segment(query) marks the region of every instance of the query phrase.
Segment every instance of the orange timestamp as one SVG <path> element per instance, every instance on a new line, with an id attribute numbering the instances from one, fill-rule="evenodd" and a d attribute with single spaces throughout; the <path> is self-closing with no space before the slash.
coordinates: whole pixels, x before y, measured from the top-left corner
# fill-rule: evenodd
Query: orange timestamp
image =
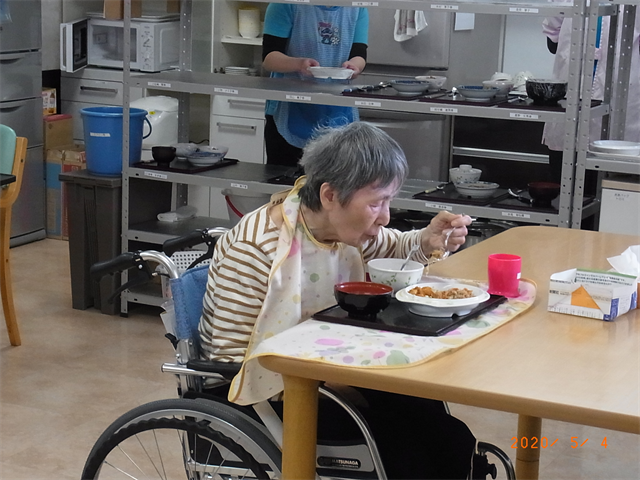
<path id="1" fill-rule="evenodd" d="M 525 449 L 544 449 L 552 447 L 560 440 L 557 438 L 551 440 L 544 436 L 542 437 L 512 437 L 511 440 L 512 441 L 511 448 L 516 449 L 520 448 Z M 571 448 L 576 449 L 585 446 L 589 440 L 588 438 L 583 439 L 576 436 L 570 437 Z M 604 437 L 600 444 L 601 447 L 607 448 L 608 444 L 607 441 L 607 437 Z"/>

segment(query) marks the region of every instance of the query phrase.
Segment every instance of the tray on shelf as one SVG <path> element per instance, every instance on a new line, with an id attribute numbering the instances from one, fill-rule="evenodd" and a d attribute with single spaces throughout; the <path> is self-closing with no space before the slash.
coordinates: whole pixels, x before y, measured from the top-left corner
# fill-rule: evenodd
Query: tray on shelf
<path id="1" fill-rule="evenodd" d="M 559 197 L 552 200 L 550 205 L 545 205 L 527 204 L 512 196 L 508 195 L 507 197 L 498 200 L 491 203 L 489 206 L 497 208 L 507 208 L 511 209 L 535 212 L 558 214 L 559 210 Z M 587 205 L 593 201 L 594 197 L 587 195 L 583 197 L 583 206 Z M 525 199 L 531 199 L 527 191 L 518 192 L 517 190 L 519 196 Z"/>
<path id="2" fill-rule="evenodd" d="M 413 100 L 425 98 L 433 98 L 445 95 L 447 91 L 443 89 L 435 92 L 429 92 L 425 94 L 415 94 L 407 95 L 401 94 L 391 87 L 390 87 L 380 89 L 363 91 L 350 91 L 354 89 L 345 89 L 342 93 L 343 96 L 348 96 L 364 98 L 390 99 L 395 100 Z"/>
<path id="3" fill-rule="evenodd" d="M 197 166 L 192 164 L 186 160 L 180 159 L 175 159 L 168 165 L 158 165 L 156 161 L 148 162 L 138 162 L 133 164 L 132 167 L 150 170 L 154 170 L 178 173 L 182 173 L 193 174 L 237 164 L 240 160 L 228 158 L 225 158 L 215 164 L 203 166 Z"/>
<path id="4" fill-rule="evenodd" d="M 313 314 L 313 318 L 317 320 L 368 328 L 421 336 L 440 336 L 454 329 L 458 326 L 478 316 L 482 313 L 494 308 L 506 300 L 505 296 L 491 295 L 489 299 L 481 303 L 469 313 L 465 315 L 448 317 L 433 317 L 417 315 L 409 311 L 406 305 L 394 298 L 389 306 L 377 315 L 375 319 L 370 320 L 351 318 L 346 311 L 337 305 Z"/>
<path id="5" fill-rule="evenodd" d="M 474 198 L 458 193 L 453 184 L 447 184 L 442 190 L 438 190 L 430 193 L 426 193 L 423 191 L 416 193 L 411 197 L 415 199 L 439 202 L 444 202 L 460 204 L 466 204 L 478 206 L 485 206 L 498 201 L 509 196 L 508 189 L 504 188 L 498 188 L 494 194 L 487 198 Z"/>
<path id="6" fill-rule="evenodd" d="M 564 112 L 566 108 L 566 100 L 564 99 L 559 101 L 557 105 L 537 105 L 533 103 L 533 100 L 528 97 L 516 96 L 514 98 L 510 98 L 508 102 L 498 105 L 499 108 L 506 108 L 527 109 L 549 111 Z M 591 108 L 599 105 L 603 102 L 599 100 L 591 100 Z"/>
<path id="7" fill-rule="evenodd" d="M 468 99 L 459 94 L 452 94 L 450 92 L 444 95 L 434 96 L 425 96 L 419 99 L 420 102 L 440 103 L 461 105 L 478 106 L 492 106 L 506 103 L 508 101 L 508 97 L 495 97 L 485 100 L 476 100 Z"/>

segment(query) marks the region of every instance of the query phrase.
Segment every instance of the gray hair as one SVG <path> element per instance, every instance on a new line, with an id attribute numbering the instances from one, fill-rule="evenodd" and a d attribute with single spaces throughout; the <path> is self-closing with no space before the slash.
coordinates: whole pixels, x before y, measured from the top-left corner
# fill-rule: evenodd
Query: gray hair
<path id="1" fill-rule="evenodd" d="M 321 211 L 320 188 L 322 184 L 327 183 L 337 191 L 339 204 L 347 205 L 357 190 L 374 184 L 379 188 L 384 188 L 397 182 L 399 187 L 408 175 L 408 167 L 405 155 L 398 143 L 382 130 L 366 122 L 355 122 L 344 126 L 321 129 L 316 137 L 306 145 L 301 162 L 307 177 L 306 183 L 299 192 L 301 203 L 313 211 Z"/>

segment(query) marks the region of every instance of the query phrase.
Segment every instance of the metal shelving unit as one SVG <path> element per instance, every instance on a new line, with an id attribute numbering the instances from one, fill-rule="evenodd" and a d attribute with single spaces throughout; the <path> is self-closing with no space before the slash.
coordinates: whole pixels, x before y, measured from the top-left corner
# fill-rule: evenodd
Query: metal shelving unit
<path id="1" fill-rule="evenodd" d="M 574 18 L 571 55 L 572 59 L 565 112 L 533 109 L 465 105 L 384 99 L 371 99 L 340 95 L 346 85 L 244 76 L 231 76 L 222 74 L 191 71 L 191 22 L 192 0 L 181 0 L 181 54 L 180 70 L 132 77 L 125 71 L 125 83 L 133 87 L 180 92 L 180 141 L 186 141 L 189 109 L 189 94 L 236 96 L 255 99 L 348 106 L 407 112 L 540 122 L 564 122 L 567 134 L 565 144 L 562 187 L 557 214 L 515 209 L 429 202 L 410 198 L 416 189 L 404 191 L 393 201 L 393 207 L 405 209 L 436 212 L 441 209 L 487 218 L 566 227 L 571 225 L 575 162 L 579 90 L 583 64 L 581 60 L 584 49 L 584 28 L 587 11 L 586 0 L 576 0 L 565 4 L 527 1 L 481 1 L 383 0 L 374 2 L 337 0 L 308 0 L 306 4 L 370 7 L 394 9 L 435 10 L 457 13 L 478 13 L 504 15 L 570 16 Z M 123 166 L 123 249 L 127 249 L 131 241 L 159 243 L 170 237 L 189 231 L 196 225 L 212 226 L 213 220 L 202 217 L 188 221 L 169 231 L 159 226 L 152 209 L 147 213 L 149 218 L 133 223 L 130 217 L 130 190 L 140 182 L 148 188 L 147 182 L 169 183 L 172 195 L 171 209 L 186 203 L 186 190 L 188 185 L 196 185 L 271 193 L 282 190 L 283 186 L 264 183 L 266 179 L 279 174 L 271 172 L 268 167 L 242 171 L 239 165 L 195 175 L 153 171 Z M 124 293 L 121 310 L 126 313 L 128 301 L 147 303 L 151 300 L 145 296 Z M 592 115 L 605 116 L 610 111 L 607 104 L 592 108 Z M 268 3 L 267 0 L 255 0 L 256 3 Z M 420 181 L 423 188 L 429 181 Z M 130 13 L 125 7 L 125 17 Z"/>
<path id="2" fill-rule="evenodd" d="M 602 138 L 615 139 L 623 139 L 625 129 L 626 103 L 630 74 L 631 54 L 617 54 L 627 52 L 632 47 L 637 7 L 640 3 L 638 0 L 612 1 L 605 11 L 599 2 L 593 2 L 588 10 L 587 51 L 584 60 L 583 72 L 585 72 L 582 93 L 583 103 L 591 102 L 592 95 L 591 86 L 593 79 L 593 69 L 595 58 L 595 47 L 597 31 L 597 18 L 604 13 L 611 16 L 610 32 L 608 42 L 606 84 L 604 103 L 611 106 L 607 116 L 603 117 Z M 587 170 L 640 175 L 640 163 L 620 156 L 589 152 L 591 121 L 599 113 L 592 110 L 585 110 L 579 117 L 576 156 L 576 168 L 572 212 L 572 228 L 580 228 L 581 219 L 589 214 L 582 205 L 585 176 Z M 617 32 L 616 14 L 622 16 L 625 29 L 621 32 Z M 616 75 L 614 83 L 614 71 L 617 67 Z M 619 34 L 620 42 L 616 41 Z M 616 63 L 616 56 L 620 61 Z"/>

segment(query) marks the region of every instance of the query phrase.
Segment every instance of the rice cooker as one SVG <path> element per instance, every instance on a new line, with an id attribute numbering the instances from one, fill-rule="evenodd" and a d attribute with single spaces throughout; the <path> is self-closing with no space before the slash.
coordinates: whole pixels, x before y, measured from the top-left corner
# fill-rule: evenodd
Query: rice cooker
<path id="1" fill-rule="evenodd" d="M 130 106 L 133 108 L 141 108 L 148 112 L 147 118 L 151 126 L 151 134 L 143 140 L 142 147 L 145 150 L 150 150 L 153 146 L 160 145 L 172 146 L 178 143 L 178 114 L 179 104 L 178 99 L 167 96 L 147 96 L 131 102 Z M 144 126 L 143 136 L 149 135 L 149 127 L 145 121 Z"/>

